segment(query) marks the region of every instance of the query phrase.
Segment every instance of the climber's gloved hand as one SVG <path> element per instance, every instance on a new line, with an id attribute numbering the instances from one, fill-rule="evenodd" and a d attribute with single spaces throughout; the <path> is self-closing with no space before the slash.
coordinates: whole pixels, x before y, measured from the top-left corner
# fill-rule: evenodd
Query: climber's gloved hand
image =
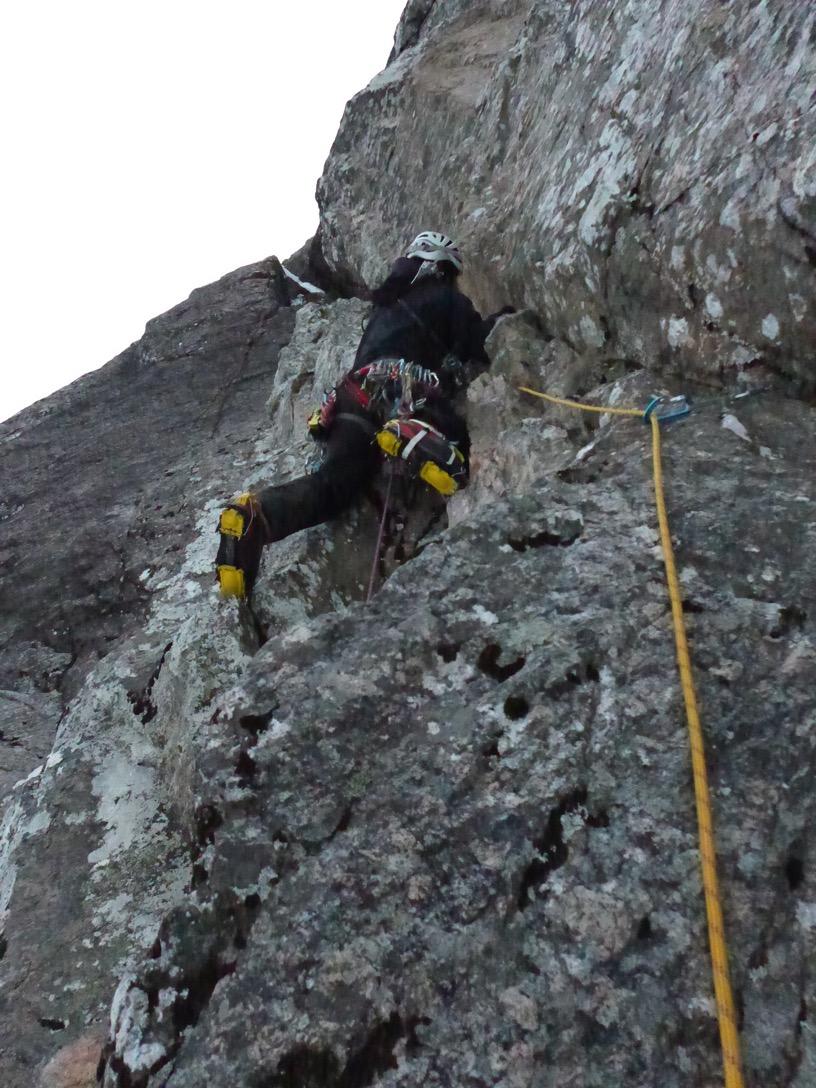
<path id="1" fill-rule="evenodd" d="M 507 305 L 498 311 L 490 315 L 484 320 L 485 334 L 486 335 L 492 330 L 496 323 L 500 318 L 509 314 L 513 314 L 517 312 L 516 308 L 510 305 Z"/>

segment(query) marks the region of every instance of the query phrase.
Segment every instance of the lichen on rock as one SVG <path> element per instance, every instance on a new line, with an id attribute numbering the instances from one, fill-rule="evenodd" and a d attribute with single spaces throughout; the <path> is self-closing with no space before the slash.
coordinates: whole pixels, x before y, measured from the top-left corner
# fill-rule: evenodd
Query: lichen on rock
<path id="1" fill-rule="evenodd" d="M 101 372 L 13 420 L 0 439 L 34 465 L 33 486 L 55 527 L 51 568 L 22 547 L 32 513 L 12 487 L 3 501 L 4 547 L 43 607 L 24 614 L 13 586 L 5 600 L 0 743 L 25 733 L 27 748 L 14 748 L 0 840 L 0 1070 L 9 1088 L 83 1086 L 98 1074 L 105 1088 L 478 1085 L 518 1088 L 719 1084 L 720 1069 L 686 732 L 654 509 L 649 428 L 636 419 L 586 414 L 519 393 L 521 385 L 607 407 L 644 406 L 654 393 L 689 395 L 692 415 L 663 429 L 667 498 L 703 715 L 730 955 L 748 1084 L 801 1088 L 815 1083 L 816 880 L 813 869 L 816 653 L 814 410 L 810 399 L 812 144 L 810 13 L 801 6 L 610 3 L 426 0 L 406 6 L 389 67 L 350 103 L 320 185 L 321 232 L 290 264 L 309 292 L 271 259 L 229 275 L 149 325 L 145 338 Z M 460 231 L 470 289 L 485 308 L 513 301 L 487 340 L 493 366 L 466 390 L 473 480 L 443 508 L 430 500 L 405 513 L 366 605 L 381 499 L 375 492 L 345 516 L 268 548 L 252 608 L 218 599 L 211 572 L 218 508 L 238 490 L 298 475 L 318 450 L 304 432 L 305 414 L 350 365 L 369 307 L 361 296 L 418 228 Z M 116 427 L 124 449 L 119 488 L 81 457 L 51 479 L 48 450 L 95 418 L 109 413 L 97 443 L 110 453 Z M 59 517 L 63 506 L 86 513 L 99 495 L 116 548 L 94 567 Z M 148 441 L 135 406 L 161 373 L 167 392 Z"/>

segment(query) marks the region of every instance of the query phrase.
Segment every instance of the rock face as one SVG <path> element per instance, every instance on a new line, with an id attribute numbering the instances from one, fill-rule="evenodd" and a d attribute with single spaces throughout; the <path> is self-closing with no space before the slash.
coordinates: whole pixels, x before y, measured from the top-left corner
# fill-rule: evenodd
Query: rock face
<path id="1" fill-rule="evenodd" d="M 175 569 L 202 504 L 222 486 L 224 459 L 240 460 L 259 436 L 259 408 L 266 396 L 281 345 L 288 340 L 294 318 L 281 265 L 274 259 L 236 271 L 148 324 L 144 337 L 104 367 L 0 425 L 4 570 L 0 611 L 3 687 L 16 688 L 24 677 L 30 689 L 74 693 L 89 669 L 149 609 L 150 585 Z"/>
<path id="2" fill-rule="evenodd" d="M 812 356 L 816 325 L 813 290 L 816 261 L 816 57 L 813 13 L 807 4 L 675 2 L 554 2 L 550 0 L 425 0 L 409 4 L 397 33 L 394 62 L 349 103 L 319 188 L 322 250 L 330 265 L 350 282 L 371 283 L 383 272 L 383 261 L 422 228 L 445 229 L 457 235 L 467 255 L 470 288 L 487 308 L 510 300 L 534 308 L 551 332 L 583 352 L 613 355 L 712 380 L 758 364 L 791 376 L 807 391 L 816 386 Z"/>
<path id="3" fill-rule="evenodd" d="M 232 273 L 149 324 L 143 338 L 111 363 L 0 426 L 2 449 L 2 549 L 4 572 L 1 594 L 0 797 L 8 796 L 0 838 L 0 1064 L 3 1085 L 33 1085 L 38 1063 L 85 1026 L 96 1027 L 97 1059 L 112 982 L 137 932 L 142 943 L 185 881 L 177 859 L 184 848 L 173 834 L 154 788 L 157 745 L 147 726 L 156 714 L 150 692 L 189 604 L 212 589 L 211 555 L 184 558 L 194 533 L 214 524 L 217 508 L 250 471 L 265 470 L 263 408 L 281 345 L 289 339 L 296 312 L 279 263 L 271 259 Z"/>
<path id="4" fill-rule="evenodd" d="M 473 1084 L 563 1085 L 717 1083 L 719 1058 L 710 984 L 687 750 L 652 503 L 647 429 L 636 421 L 565 419 L 521 400 L 512 385 L 525 356 L 547 360 L 525 374 L 528 381 L 573 392 L 562 354 L 522 315 L 502 321 L 491 342 L 494 370 L 470 389 L 478 484 L 450 504 L 452 526 L 391 578 L 371 606 L 357 605 L 293 627 L 261 648 L 213 718 L 196 762 L 193 810 L 207 815 L 196 896 L 165 920 L 149 957 L 125 976 L 115 998 L 106 1085 Z M 746 1056 L 753 1083 L 806 1086 L 816 1074 L 816 1059 L 804 1011 L 813 1000 L 813 882 L 807 845 L 816 813 L 810 784 L 814 755 L 814 586 L 806 556 L 813 543 L 814 474 L 798 453 L 813 446 L 814 412 L 803 405 L 761 396 L 738 401 L 710 395 L 666 438 L 673 521 L 709 739 L 735 982 L 743 1011 Z M 659 379 L 642 371 L 590 390 L 594 400 L 642 404 Z M 723 424 L 722 409 L 743 425 L 748 439 Z M 527 468 L 522 492 L 515 490 L 520 462 Z"/>
<path id="5" fill-rule="evenodd" d="M 418 228 L 462 223 L 473 289 L 484 305 L 509 299 L 528 308 L 498 321 L 488 343 L 493 367 L 467 390 L 473 480 L 443 508 L 427 494 L 405 511 L 398 486 L 372 602 L 365 603 L 382 499 L 376 489 L 345 517 L 268 548 L 252 609 L 219 599 L 211 582 L 217 508 L 235 490 L 300 473 L 316 452 L 301 427 L 306 412 L 349 365 L 368 309 L 364 300 L 314 295 L 270 260 L 226 277 L 150 325 L 144 338 L 102 371 L 16 418 L 2 433 L 10 481 L 28 473 L 35 490 L 4 506 L 2 554 L 15 564 L 2 611 L 6 658 L 0 712 L 7 796 L 0 829 L 0 1073 L 8 1088 L 233 1088 L 586 1087 L 721 1084 L 688 751 L 653 504 L 649 431 L 636 419 L 585 414 L 520 395 L 520 384 L 609 406 L 641 406 L 683 371 L 694 412 L 664 431 L 667 495 L 706 733 L 726 922 L 749 1086 L 807 1088 L 816 1083 L 816 877 L 813 872 L 816 654 L 816 415 L 801 391 L 812 378 L 803 318 L 782 318 L 782 292 L 807 294 L 806 114 L 785 133 L 806 88 L 808 11 L 749 6 L 410 2 L 397 32 L 391 64 L 349 107 L 321 184 L 322 231 L 290 268 L 301 280 L 360 288 Z M 102 515 L 118 552 L 93 566 L 80 527 Z M 750 140 L 758 113 L 781 102 L 776 135 Z M 773 355 L 750 331 L 764 313 L 780 321 Z M 723 360 L 742 342 L 763 362 L 734 368 Z M 712 330 L 695 323 L 711 295 L 724 307 Z M 685 321 L 690 340 L 666 347 L 668 334 L 670 320 Z M 781 238 L 780 276 L 759 270 Z M 721 220 L 728 190 L 743 229 Z M 700 280 L 711 254 L 721 279 Z M 639 163 L 632 197 L 627 146 Z M 57 531 L 40 538 L 38 510 Z M 688 196 L 667 201 L 675 181 Z"/>

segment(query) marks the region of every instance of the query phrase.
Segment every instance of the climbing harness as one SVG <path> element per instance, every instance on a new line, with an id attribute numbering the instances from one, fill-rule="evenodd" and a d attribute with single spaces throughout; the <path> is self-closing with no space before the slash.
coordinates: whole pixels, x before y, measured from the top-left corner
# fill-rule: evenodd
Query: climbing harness
<path id="1" fill-rule="evenodd" d="M 327 438 L 336 420 L 351 414 L 337 413 L 338 396 L 342 394 L 380 425 L 389 419 L 401 415 L 409 415 L 425 405 L 429 399 L 439 395 L 440 379 L 434 371 L 401 358 L 379 360 L 346 375 L 338 385 L 323 395 L 320 406 L 308 416 L 307 427 L 311 436 L 318 440 Z"/>
<path id="2" fill-rule="evenodd" d="M 684 397 L 653 397 L 645 410 L 587 405 L 580 402 L 552 396 L 521 386 L 520 391 L 556 404 L 596 413 L 624 415 L 642 419 L 651 425 L 654 490 L 667 584 L 671 607 L 678 668 L 687 717 L 696 805 L 703 886 L 706 907 L 710 953 L 723 1060 L 725 1088 L 744 1088 L 737 1021 L 729 974 L 728 959 L 718 876 L 710 794 L 706 767 L 703 737 L 683 615 L 682 601 L 668 521 L 663 483 L 660 425 L 688 414 L 689 408 Z"/>
<path id="3" fill-rule="evenodd" d="M 222 596 L 246 599 L 251 592 L 258 569 L 264 540 L 270 535 L 258 499 L 250 493 L 243 493 L 221 512 L 217 528 L 221 536 L 216 559 L 217 576 Z"/>
<path id="4" fill-rule="evenodd" d="M 307 421 L 308 432 L 320 445 L 328 438 L 335 424 L 340 420 L 353 422 L 367 430 L 389 464 L 388 481 L 366 600 L 371 600 L 388 515 L 393 481 L 396 474 L 419 479 L 444 496 L 450 496 L 467 484 L 468 476 L 467 465 L 462 451 L 437 428 L 426 421 L 414 417 L 414 413 L 443 395 L 439 373 L 403 358 L 383 358 L 375 361 L 348 374 L 331 390 L 324 393 L 320 405 L 312 411 Z M 447 384 L 457 384 L 456 360 L 446 358 L 443 363 Z M 338 411 L 338 405 L 349 401 L 358 411 Z M 313 472 L 319 469 L 322 458 L 318 456 L 307 468 Z"/>
<path id="5" fill-rule="evenodd" d="M 413 417 L 413 413 L 440 395 L 440 379 L 435 371 L 401 358 L 378 360 L 347 375 L 340 384 L 324 395 L 320 406 L 313 411 L 307 422 L 309 433 L 318 441 L 326 439 L 337 420 L 351 420 L 370 431 L 380 449 L 387 457 L 401 459 L 409 470 L 441 494 L 448 496 L 467 484 L 467 469 L 464 456 L 457 445 L 431 424 Z M 347 396 L 361 409 L 361 413 L 337 412 L 339 394 Z"/>
<path id="6" fill-rule="evenodd" d="M 328 437 L 336 420 L 340 418 L 362 419 L 364 417 L 350 413 L 338 413 L 337 402 L 339 393 L 344 393 L 351 402 L 365 412 L 371 409 L 371 397 L 351 375 L 347 375 L 338 385 L 323 394 L 320 406 L 312 411 L 307 421 L 307 428 L 311 436 L 316 440 L 323 440 Z"/>

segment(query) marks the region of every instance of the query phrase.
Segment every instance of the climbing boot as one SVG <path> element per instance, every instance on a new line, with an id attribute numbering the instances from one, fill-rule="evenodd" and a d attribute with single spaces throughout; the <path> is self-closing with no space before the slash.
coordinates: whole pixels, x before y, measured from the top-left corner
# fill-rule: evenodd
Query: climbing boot
<path id="1" fill-rule="evenodd" d="M 222 596 L 247 599 L 251 594 L 260 563 L 262 550 L 270 535 L 258 498 L 249 493 L 244 493 L 224 509 L 220 515 L 218 525 L 220 541 L 216 559 L 216 570 Z"/>
<path id="2" fill-rule="evenodd" d="M 468 477 L 464 456 L 457 446 L 431 425 L 421 420 L 399 418 L 388 421 L 375 437 L 379 447 L 388 456 L 404 460 L 421 479 L 441 494 L 449 496 L 466 485 Z"/>

